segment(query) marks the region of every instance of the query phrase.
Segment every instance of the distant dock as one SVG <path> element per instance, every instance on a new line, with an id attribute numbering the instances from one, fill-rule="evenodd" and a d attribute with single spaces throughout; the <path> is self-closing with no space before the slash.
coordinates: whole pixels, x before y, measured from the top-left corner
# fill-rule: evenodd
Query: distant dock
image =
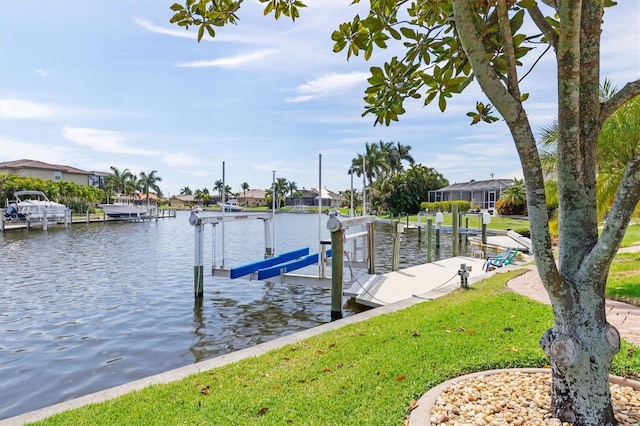
<path id="1" fill-rule="evenodd" d="M 75 216 L 65 221 L 50 221 L 45 224 L 42 220 L 5 220 L 3 216 L 0 219 L 0 232 L 38 228 L 46 229 L 50 226 L 67 226 L 77 224 L 81 224 L 115 222 L 121 222 L 122 219 L 111 218 L 105 214 L 99 215 L 92 215 L 88 214 L 84 217 Z M 166 218 L 176 218 L 176 209 L 156 209 L 150 214 L 142 215 L 138 218 L 126 219 L 136 221 L 156 220 Z"/>

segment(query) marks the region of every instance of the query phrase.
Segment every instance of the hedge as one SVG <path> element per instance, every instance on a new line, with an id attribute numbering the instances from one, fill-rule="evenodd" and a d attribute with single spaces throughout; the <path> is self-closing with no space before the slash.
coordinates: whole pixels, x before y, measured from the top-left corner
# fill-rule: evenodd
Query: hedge
<path id="1" fill-rule="evenodd" d="M 420 205 L 421 212 L 427 210 L 431 212 L 451 212 L 452 208 L 452 205 L 458 205 L 458 212 L 465 212 L 469 211 L 471 207 L 471 203 L 469 201 L 461 200 L 454 201 L 430 202 L 422 202 Z"/>

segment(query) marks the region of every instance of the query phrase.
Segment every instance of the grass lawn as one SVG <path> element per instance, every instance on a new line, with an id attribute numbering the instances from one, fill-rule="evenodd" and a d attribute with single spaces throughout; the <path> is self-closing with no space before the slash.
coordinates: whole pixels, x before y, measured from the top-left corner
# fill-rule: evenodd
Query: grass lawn
<path id="1" fill-rule="evenodd" d="M 537 342 L 540 336 L 552 324 L 552 312 L 550 307 L 515 294 L 506 288 L 506 282 L 524 270 L 494 275 L 465 292 L 461 290 L 434 301 L 421 303 L 397 312 L 380 316 L 319 335 L 260 356 L 198 374 L 170 384 L 153 386 L 109 401 L 54 416 L 36 424 L 57 425 L 99 425 L 116 424 L 139 425 L 201 425 L 205 424 L 262 425 L 401 425 L 413 401 L 430 388 L 450 378 L 480 370 L 511 367 L 540 367 L 548 363 Z M 623 342 L 621 350 L 614 360 L 612 373 L 640 378 L 640 349 Z"/>
<path id="2" fill-rule="evenodd" d="M 618 253 L 615 258 L 610 268 L 606 290 L 606 297 L 617 300 L 640 306 L 640 252 L 634 252 L 632 253 Z"/>
<path id="3" fill-rule="evenodd" d="M 636 224 L 628 226 L 621 244 L 621 247 L 628 247 L 636 245 L 640 245 L 640 224 Z"/>

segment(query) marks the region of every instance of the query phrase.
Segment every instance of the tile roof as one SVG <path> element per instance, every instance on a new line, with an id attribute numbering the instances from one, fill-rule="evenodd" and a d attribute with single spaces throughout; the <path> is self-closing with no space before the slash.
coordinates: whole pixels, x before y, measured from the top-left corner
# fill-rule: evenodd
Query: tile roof
<path id="1" fill-rule="evenodd" d="M 41 161 L 26 159 L 4 162 L 0 162 L 0 168 L 17 169 L 21 168 L 38 169 L 49 170 L 62 171 L 68 173 L 78 174 L 82 174 L 86 175 L 90 174 L 89 172 L 76 168 L 70 166 L 62 165 L 57 165 L 46 163 Z"/>

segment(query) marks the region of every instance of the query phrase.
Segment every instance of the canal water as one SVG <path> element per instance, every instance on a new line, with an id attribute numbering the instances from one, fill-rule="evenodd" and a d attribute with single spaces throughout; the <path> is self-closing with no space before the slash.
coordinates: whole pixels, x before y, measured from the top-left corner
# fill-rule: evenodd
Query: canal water
<path id="1" fill-rule="evenodd" d="M 36 229 L 6 232 L 0 238 L 0 419 L 12 416 L 241 349 L 319 325 L 330 321 L 330 290 L 279 283 L 215 278 L 205 273 L 203 303 L 196 303 L 193 294 L 194 228 L 188 224 L 188 212 L 178 212 L 176 218 L 141 223 L 119 222 L 74 225 L 69 228 L 52 227 L 47 231 Z M 318 238 L 331 239 L 326 227 L 327 216 L 282 213 L 275 217 L 275 249 L 277 253 L 304 247 L 317 251 Z M 225 268 L 261 259 L 264 254 L 264 223 L 260 220 L 225 224 Z M 403 239 L 400 254 L 400 268 L 425 262 L 427 243 L 418 240 L 417 230 L 408 230 Z M 390 271 L 392 238 L 390 225 L 378 224 L 376 230 L 376 273 Z M 221 265 L 221 224 L 215 230 L 209 225 L 205 232 L 205 271 L 209 271 L 215 250 L 217 266 Z M 435 252 L 436 258 L 450 257 L 450 238 L 443 233 L 441 251 Z M 366 309 L 345 298 L 344 313 L 347 317 Z M 471 248 L 463 244 L 460 254 L 468 254 Z"/>

